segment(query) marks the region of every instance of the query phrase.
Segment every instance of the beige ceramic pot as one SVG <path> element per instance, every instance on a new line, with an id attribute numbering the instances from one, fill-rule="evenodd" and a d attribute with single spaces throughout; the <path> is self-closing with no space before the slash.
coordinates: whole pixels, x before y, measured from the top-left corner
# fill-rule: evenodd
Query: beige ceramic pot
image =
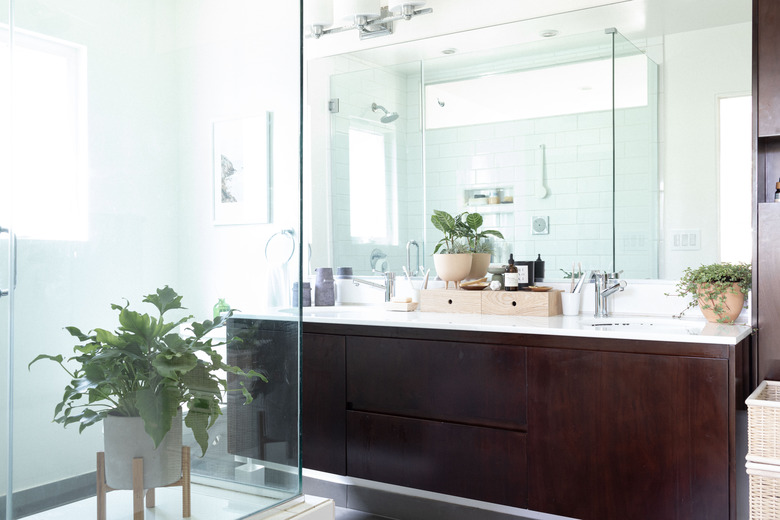
<path id="1" fill-rule="evenodd" d="M 485 277 L 490 263 L 491 253 L 472 253 L 472 257 L 471 268 L 466 278 L 475 280 Z"/>
<path id="2" fill-rule="evenodd" d="M 699 299 L 699 306 L 703 314 L 708 321 L 714 323 L 733 323 L 742 311 L 744 303 L 744 295 L 740 292 L 739 285 L 734 283 L 731 288 L 725 294 L 725 302 L 713 301 L 700 296 Z M 723 308 L 723 313 L 719 314 L 713 309 L 720 304 Z M 702 295 L 703 289 L 699 289 L 698 294 Z M 705 306 L 710 307 L 706 310 Z"/>
<path id="3" fill-rule="evenodd" d="M 466 278 L 471 270 L 472 258 L 472 253 L 464 253 L 462 254 L 434 254 L 434 266 L 437 274 L 440 279 L 445 281 L 445 288 L 449 288 L 449 282 L 455 282 L 455 288 L 457 289 L 460 281 Z"/>

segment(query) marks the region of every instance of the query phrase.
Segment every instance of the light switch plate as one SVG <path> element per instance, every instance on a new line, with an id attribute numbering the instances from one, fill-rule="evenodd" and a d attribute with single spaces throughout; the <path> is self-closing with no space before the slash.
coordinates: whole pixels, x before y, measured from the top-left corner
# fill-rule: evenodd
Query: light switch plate
<path id="1" fill-rule="evenodd" d="M 531 235 L 545 235 L 549 234 L 549 216 L 533 216 L 532 219 Z"/>

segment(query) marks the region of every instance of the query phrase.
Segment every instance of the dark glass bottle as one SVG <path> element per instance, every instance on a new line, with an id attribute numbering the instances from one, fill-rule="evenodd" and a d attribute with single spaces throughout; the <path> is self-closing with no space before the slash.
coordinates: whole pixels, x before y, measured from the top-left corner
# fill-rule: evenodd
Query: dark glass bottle
<path id="1" fill-rule="evenodd" d="M 510 254 L 508 264 L 505 268 L 504 279 L 504 287 L 506 291 L 518 291 L 519 276 L 517 267 L 514 264 L 514 259 L 512 254 Z"/>

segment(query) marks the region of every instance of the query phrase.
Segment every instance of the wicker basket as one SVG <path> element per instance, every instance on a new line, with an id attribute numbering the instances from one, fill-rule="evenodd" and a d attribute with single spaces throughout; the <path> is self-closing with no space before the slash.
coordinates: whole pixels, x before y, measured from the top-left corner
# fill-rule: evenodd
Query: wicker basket
<path id="1" fill-rule="evenodd" d="M 748 452 L 746 459 L 752 462 L 779 465 L 776 469 L 780 473 L 780 381 L 763 381 L 746 400 L 748 411 Z"/>
<path id="2" fill-rule="evenodd" d="M 776 520 L 780 519 L 780 471 L 773 471 L 780 468 L 775 466 L 748 462 L 746 465 L 746 471 L 749 477 L 749 500 L 750 520 Z"/>

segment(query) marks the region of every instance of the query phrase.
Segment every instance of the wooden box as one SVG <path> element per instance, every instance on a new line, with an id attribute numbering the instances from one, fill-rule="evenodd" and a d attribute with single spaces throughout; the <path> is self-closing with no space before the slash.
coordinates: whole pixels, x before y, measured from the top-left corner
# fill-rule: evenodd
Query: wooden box
<path id="1" fill-rule="evenodd" d="M 516 291 L 481 291 L 482 301 L 482 314 L 514 315 L 523 316 L 554 316 L 562 313 L 561 290 L 551 290 L 546 292 Z"/>
<path id="2" fill-rule="evenodd" d="M 433 289 L 420 291 L 420 310 L 424 312 L 444 312 L 528 316 L 554 316 L 562 313 L 560 290 L 553 290 L 546 292 L 516 291 L 475 291 L 444 289 Z"/>
<path id="3" fill-rule="evenodd" d="M 420 291 L 420 310 L 426 312 L 472 313 L 477 314 L 481 314 L 482 302 L 481 295 L 483 291 L 473 291 L 450 289 L 428 289 Z"/>

